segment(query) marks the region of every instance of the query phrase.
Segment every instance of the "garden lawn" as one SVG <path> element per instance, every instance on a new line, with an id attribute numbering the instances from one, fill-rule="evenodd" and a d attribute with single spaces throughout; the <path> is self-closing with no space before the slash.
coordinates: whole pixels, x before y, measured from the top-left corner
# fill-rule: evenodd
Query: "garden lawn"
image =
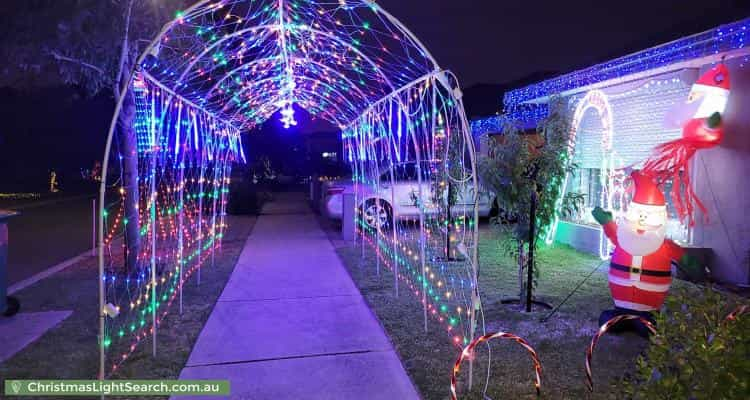
<path id="1" fill-rule="evenodd" d="M 99 356 L 97 343 L 98 327 L 98 270 L 95 258 L 89 258 L 14 295 L 21 301 L 21 312 L 64 310 L 73 310 L 72 315 L 39 339 L 0 365 L 0 379 L 97 379 Z M 184 304 L 183 315 L 179 314 L 178 304 L 173 304 L 168 315 L 159 326 L 157 339 L 158 349 L 156 358 L 151 355 L 151 339 L 143 340 L 138 348 L 110 379 L 177 379 L 189 356 L 195 342 L 235 266 L 240 253 L 255 222 L 256 217 L 238 216 L 228 216 L 229 227 L 225 234 L 221 250 L 217 252 L 214 267 L 208 262 L 202 269 L 201 284 L 197 286 L 195 274 L 185 284 L 183 291 Z M 5 391 L 0 385 L 0 394 Z M 117 357 L 115 353 L 107 357 Z M 111 358 L 106 365 L 111 366 Z"/>
<path id="2" fill-rule="evenodd" d="M 485 224 L 480 227 L 480 267 L 479 286 L 484 310 L 485 332 L 505 331 L 524 337 L 538 352 L 542 365 L 542 398 L 551 399 L 589 398 L 596 399 L 623 399 L 619 380 L 633 371 L 636 357 L 647 346 L 647 341 L 633 334 L 605 335 L 599 342 L 593 361 L 595 392 L 590 394 L 586 387 L 584 362 L 587 348 L 597 328 L 600 311 L 613 307 L 607 284 L 607 264 L 595 257 L 578 252 L 568 246 L 558 245 L 543 247 L 537 254 L 537 263 L 540 273 L 535 298 L 557 306 L 594 268 L 600 267 L 546 323 L 539 322 L 550 310 L 541 309 L 528 313 L 520 311 L 517 304 L 501 304 L 501 299 L 518 296 L 517 265 L 515 260 L 504 252 L 499 243 L 500 234 Z M 366 257 L 362 259 L 359 244 L 348 244 L 335 240 L 337 251 L 363 295 L 389 335 L 408 373 L 425 400 L 450 399 L 450 373 L 459 352 L 443 329 L 431 318 L 428 323 L 428 332 L 424 333 L 422 303 L 409 290 L 402 290 L 399 298 L 394 295 L 393 274 L 383 267 L 379 277 L 375 272 L 375 257 L 371 248 L 367 247 Z M 491 366 L 487 395 L 492 399 L 511 399 L 536 398 L 533 382 L 533 366 L 527 351 L 513 341 L 496 339 L 491 344 Z M 462 365 L 459 399 L 482 399 L 482 390 L 487 376 L 488 356 L 487 345 L 478 347 L 473 370 L 474 388 L 469 392 L 466 383 L 469 367 L 467 362 Z M 331 238 L 338 237 L 328 223 Z M 686 285 L 677 281 L 674 286 Z"/>

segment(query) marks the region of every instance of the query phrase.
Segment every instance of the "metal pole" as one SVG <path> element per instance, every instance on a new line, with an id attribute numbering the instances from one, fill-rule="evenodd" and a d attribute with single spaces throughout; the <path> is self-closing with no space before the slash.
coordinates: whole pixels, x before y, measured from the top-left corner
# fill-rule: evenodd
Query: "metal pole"
<path id="1" fill-rule="evenodd" d="M 456 111 L 460 119 L 463 137 L 465 145 L 468 149 L 472 172 L 472 182 L 475 188 L 479 188 L 479 183 L 476 165 L 476 152 L 474 140 L 471 134 L 471 130 L 465 114 L 461 93 L 458 89 L 458 81 L 449 71 L 442 71 L 439 73 L 447 79 L 444 80 L 438 79 L 445 89 L 453 93 L 452 97 L 455 102 Z M 477 226 L 479 219 L 479 210 L 478 206 L 479 194 L 479 190 L 474 190 L 473 213 L 473 236 L 473 242 L 471 258 L 473 276 L 472 277 L 472 310 L 470 316 L 470 333 L 469 342 L 474 341 L 477 321 L 477 314 L 481 309 L 481 300 L 479 296 L 478 287 L 479 264 L 478 251 L 479 232 Z M 470 360 L 469 369 L 469 388 L 472 388 L 473 366 L 473 360 Z M 456 84 L 455 88 L 447 81 L 450 77 Z"/>
<path id="2" fill-rule="evenodd" d="M 356 133 L 356 145 L 358 150 L 357 154 L 358 163 L 355 188 L 355 218 L 359 218 L 355 226 L 360 231 L 360 252 L 361 260 L 363 260 L 365 256 L 365 231 L 364 206 L 363 202 L 364 194 L 363 188 L 364 160 L 361 159 L 364 152 L 363 141 L 360 135 L 363 133 L 359 129 Z M 360 261 L 360 267 L 364 264 Z M 360 207 L 360 203 L 362 203 L 362 207 Z"/>
<path id="3" fill-rule="evenodd" d="M 202 237 L 203 215 L 204 180 L 205 168 L 205 158 L 203 155 L 203 151 L 201 148 L 200 153 L 201 165 L 200 169 L 199 188 L 199 193 L 198 197 L 199 201 L 198 212 L 198 253 L 197 251 L 199 265 L 197 271 L 197 284 L 200 285 L 201 279 L 202 252 L 203 252 L 202 242 L 203 236 Z"/>
<path id="4" fill-rule="evenodd" d="M 423 205 L 424 200 L 421 162 L 421 142 L 415 139 L 414 141 L 416 158 L 416 169 L 418 185 L 418 197 L 417 206 L 419 214 L 420 229 L 420 253 L 421 275 L 421 286 L 423 309 L 424 330 L 426 333 L 428 329 L 427 324 L 427 300 L 426 296 L 427 288 L 426 278 L 427 276 L 426 271 L 425 248 L 426 243 L 425 232 L 425 219 Z M 407 125 L 407 129 L 411 129 L 410 124 Z"/>
<path id="5" fill-rule="evenodd" d="M 156 220 L 157 211 L 156 209 L 158 196 L 156 192 L 156 150 L 152 148 L 151 179 L 150 187 L 151 201 L 150 215 L 151 225 L 151 258 L 150 262 L 151 270 L 151 287 L 152 329 L 152 350 L 153 356 L 156 356 L 157 340 L 156 311 L 156 299 L 157 295 L 156 288 L 157 283 L 156 278 L 156 237 L 157 233 Z"/>
<path id="6" fill-rule="evenodd" d="M 356 226 L 355 228 L 356 219 L 354 215 L 355 211 L 355 195 L 351 192 L 344 192 L 342 195 L 342 236 L 343 240 L 356 242 Z"/>
<path id="7" fill-rule="evenodd" d="M 537 195 L 535 190 L 533 190 L 531 196 L 529 232 L 529 249 L 528 256 L 527 279 L 526 306 L 526 312 L 531 312 L 532 304 L 532 294 L 534 255 L 535 227 L 535 218 L 537 202 Z"/>
<path id="8" fill-rule="evenodd" d="M 392 246 L 393 250 L 393 262 L 394 284 L 396 297 L 399 297 L 399 267 L 398 263 L 397 220 L 396 214 L 395 191 L 395 185 L 394 172 L 395 164 L 391 163 L 390 175 L 391 179 L 391 202 L 392 230 L 393 242 Z"/>
<path id="9" fill-rule="evenodd" d="M 97 247 L 96 243 L 97 239 L 96 232 L 96 226 L 97 222 L 96 213 L 96 198 L 92 198 L 92 246 L 91 255 L 94 256 L 96 255 L 96 251 Z"/>
<path id="10" fill-rule="evenodd" d="M 228 187 L 231 174 L 231 163 L 227 163 L 229 153 L 229 149 L 224 157 L 224 165 L 222 169 L 222 184 L 221 193 L 220 216 L 220 222 L 219 226 L 220 236 L 219 245 L 221 245 L 223 238 L 224 231 L 226 226 L 225 221 L 227 201 L 227 195 Z"/>
<path id="11" fill-rule="evenodd" d="M 447 262 L 451 260 L 450 247 L 450 238 L 452 218 L 451 217 L 451 204 L 450 198 L 451 194 L 451 190 L 450 173 L 448 173 L 447 194 L 446 193 L 447 214 L 446 237 L 446 245 L 445 249 L 446 253 L 445 257 Z"/>
<path id="12" fill-rule="evenodd" d="M 184 170 L 184 156 L 180 163 L 179 170 L 179 184 L 178 223 L 178 251 L 179 285 L 179 313 L 183 314 L 183 284 L 184 274 L 183 270 L 185 264 L 183 260 L 184 256 L 184 243 L 183 241 L 184 229 Z"/>
<path id="13" fill-rule="evenodd" d="M 377 195 L 376 200 L 376 207 L 377 211 L 376 220 L 376 273 L 379 278 L 380 276 L 380 252 L 381 230 L 380 214 L 382 205 L 380 197 L 380 173 L 378 164 L 378 160 L 376 148 L 377 144 L 374 142 L 371 146 L 372 154 L 374 160 L 375 180 L 375 187 Z M 372 127 L 375 125 L 371 122 L 368 126 Z"/>
<path id="14" fill-rule="evenodd" d="M 183 241 L 184 229 L 184 170 L 185 152 L 188 150 L 184 148 L 180 157 L 181 140 L 180 133 L 182 122 L 182 104 L 178 102 L 178 111 L 176 127 L 176 141 L 175 145 L 176 151 L 175 162 L 179 162 L 178 189 L 179 196 L 178 209 L 178 246 L 177 267 L 178 269 L 179 313 L 183 314 L 183 269 L 184 245 Z M 190 133 L 186 132 L 186 138 Z"/>
<path id="15" fill-rule="evenodd" d="M 216 227 L 217 197 L 218 197 L 217 188 L 219 168 L 219 164 L 218 153 L 214 157 L 214 176 L 212 188 L 212 227 L 211 232 L 212 232 L 211 255 L 211 265 L 213 268 L 215 261 L 216 235 Z"/>
<path id="16" fill-rule="evenodd" d="M 393 257 L 394 285 L 396 298 L 399 296 L 399 275 L 397 235 L 397 222 L 395 196 L 395 171 L 396 165 L 392 154 L 393 148 L 391 141 L 392 135 L 392 109 L 393 103 L 389 101 L 388 125 L 389 123 L 389 138 L 388 143 L 389 149 L 388 153 L 390 160 L 390 179 L 391 195 L 392 237 L 393 241 L 392 245 Z M 400 129 L 401 125 L 400 120 L 400 112 L 399 115 L 398 134 L 400 137 Z"/>

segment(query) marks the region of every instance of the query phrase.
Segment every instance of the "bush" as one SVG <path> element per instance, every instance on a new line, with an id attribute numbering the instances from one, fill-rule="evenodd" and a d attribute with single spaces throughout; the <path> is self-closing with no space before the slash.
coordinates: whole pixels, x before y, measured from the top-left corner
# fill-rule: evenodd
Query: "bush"
<path id="1" fill-rule="evenodd" d="M 665 310 L 657 316 L 658 335 L 653 336 L 645 354 L 638 359 L 635 378 L 626 383 L 627 393 L 636 399 L 750 399 L 750 312 L 741 314 L 731 321 L 726 319 L 728 314 L 742 305 L 748 306 L 747 299 L 732 300 L 710 288 L 700 293 L 684 290 L 675 293 L 665 301 Z"/>

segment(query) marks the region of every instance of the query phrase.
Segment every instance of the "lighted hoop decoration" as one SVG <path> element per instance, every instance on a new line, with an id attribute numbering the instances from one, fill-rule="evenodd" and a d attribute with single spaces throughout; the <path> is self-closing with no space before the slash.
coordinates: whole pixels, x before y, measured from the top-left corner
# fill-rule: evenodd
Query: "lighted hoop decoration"
<path id="1" fill-rule="evenodd" d="M 513 340 L 521 345 L 530 353 L 535 369 L 535 387 L 537 395 L 540 394 L 541 382 L 541 374 L 542 368 L 537 353 L 529 343 L 524 339 L 511 333 L 501 332 L 497 332 L 484 335 L 475 339 L 468 345 L 462 351 L 453 368 L 451 378 L 451 400 L 457 400 L 456 387 L 456 378 L 460 370 L 460 366 L 464 359 L 470 356 L 477 345 L 482 342 L 498 338 Z"/>
<path id="2" fill-rule="evenodd" d="M 612 148 L 613 140 L 613 113 L 607 95 L 600 90 L 591 90 L 578 102 L 572 120 L 568 152 L 568 156 L 572 157 L 574 153 L 578 130 L 585 114 L 590 109 L 595 109 L 600 117 L 604 132 L 602 140 L 601 183 L 603 188 L 600 198 L 600 206 L 606 209 L 612 209 L 613 197 L 611 191 L 615 184 L 615 175 L 614 160 Z M 600 236 L 599 251 L 601 259 L 607 259 L 610 251 L 609 244 L 602 229 Z M 554 221 L 545 239 L 547 244 L 551 244 L 554 239 L 559 220 L 556 215 Z M 566 174 L 563 184 L 563 189 L 556 203 L 556 209 L 560 208 L 569 179 L 569 174 Z"/>
<path id="3" fill-rule="evenodd" d="M 732 321 L 736 320 L 737 317 L 743 314 L 748 310 L 749 306 L 747 305 L 742 305 L 740 306 L 739 306 L 725 317 L 725 321 Z"/>
<path id="4" fill-rule="evenodd" d="M 586 370 L 587 386 L 593 393 L 593 383 L 591 367 L 591 359 L 596 345 L 600 337 L 606 333 L 611 327 L 622 321 L 633 320 L 638 320 L 644 324 L 652 334 L 656 334 L 656 330 L 652 323 L 643 317 L 635 315 L 625 314 L 627 315 L 619 315 L 612 318 L 602 325 L 594 336 L 587 350 L 585 366 Z"/>

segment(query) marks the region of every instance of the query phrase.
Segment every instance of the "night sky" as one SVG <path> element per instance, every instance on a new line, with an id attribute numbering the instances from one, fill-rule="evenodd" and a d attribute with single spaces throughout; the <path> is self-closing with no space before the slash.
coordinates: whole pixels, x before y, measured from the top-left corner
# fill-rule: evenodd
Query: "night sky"
<path id="1" fill-rule="evenodd" d="M 489 86 L 470 94 L 470 87 L 479 84 L 505 84 L 541 72 L 549 76 L 581 68 L 750 16 L 750 0 L 716 0 L 712 1 L 678 0 L 580 1 L 540 0 L 377 0 L 379 4 L 397 18 L 419 38 L 433 54 L 442 67 L 454 71 L 465 89 L 465 102 L 470 116 L 493 114 L 501 108 L 502 91 L 499 86 Z M 75 89 L 36 92 L 32 97 L 19 92 L 0 89 L 0 110 L 5 122 L 0 129 L 0 189 L 17 183 L 43 185 L 50 169 L 63 169 L 74 175 L 81 168 L 88 168 L 101 157 L 104 133 L 113 107 L 111 97 L 104 94 L 95 99 L 85 99 L 75 94 Z M 22 8 L 12 6 L 29 0 L 1 0 L 0 16 L 15 20 L 12 13 L 20 13 Z M 331 126 L 319 121 L 307 121 L 299 132 L 330 130 Z M 9 25 L 0 30 L 0 45 L 10 37 Z M 65 1 L 74 6 L 73 0 L 37 0 L 40 5 L 47 1 Z"/>
<path id="2" fill-rule="evenodd" d="M 401 21 L 420 39 L 433 54 L 442 67 L 455 71 L 464 88 L 479 83 L 503 83 L 516 80 L 537 71 L 565 72 L 623 55 L 750 16 L 750 0 L 545 0 L 378 0 L 379 4 Z"/>

